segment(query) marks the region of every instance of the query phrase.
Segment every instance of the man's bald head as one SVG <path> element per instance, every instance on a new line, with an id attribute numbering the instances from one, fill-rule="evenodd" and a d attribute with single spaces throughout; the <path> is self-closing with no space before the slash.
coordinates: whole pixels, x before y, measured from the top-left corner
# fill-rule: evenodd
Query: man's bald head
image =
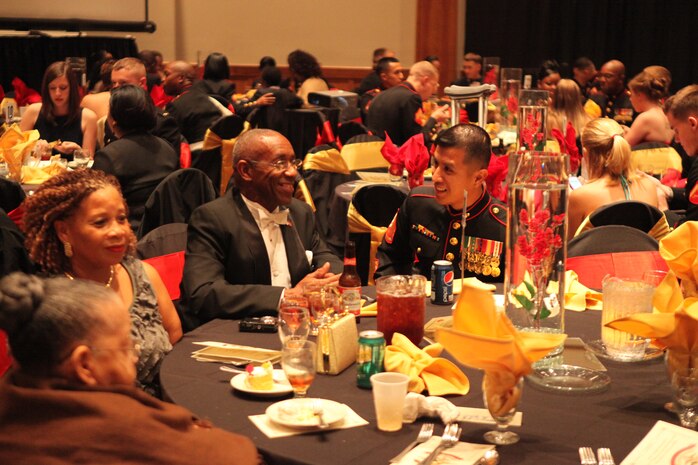
<path id="1" fill-rule="evenodd" d="M 423 100 L 427 100 L 430 96 L 434 94 L 438 88 L 439 71 L 437 69 L 434 65 L 427 61 L 421 61 L 414 64 L 410 69 L 407 81 L 412 85 Z"/>
<path id="2" fill-rule="evenodd" d="M 171 62 L 167 65 L 164 71 L 163 89 L 167 95 L 175 96 L 180 94 L 191 86 L 194 80 L 196 75 L 194 67 L 190 64 L 183 61 L 179 60 Z"/>
<path id="3" fill-rule="evenodd" d="M 607 62 L 601 67 L 599 74 L 599 81 L 601 86 L 601 90 L 608 96 L 617 96 L 625 90 L 625 66 L 621 61 L 613 59 Z"/>

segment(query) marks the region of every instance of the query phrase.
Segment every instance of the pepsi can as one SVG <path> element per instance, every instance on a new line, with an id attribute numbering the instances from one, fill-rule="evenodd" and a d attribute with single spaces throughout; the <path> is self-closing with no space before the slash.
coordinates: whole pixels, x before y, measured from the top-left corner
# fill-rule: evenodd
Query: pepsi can
<path id="1" fill-rule="evenodd" d="M 433 262 L 431 270 L 431 302 L 438 305 L 447 305 L 453 303 L 453 281 L 454 275 L 452 263 L 446 260 L 438 260 Z"/>

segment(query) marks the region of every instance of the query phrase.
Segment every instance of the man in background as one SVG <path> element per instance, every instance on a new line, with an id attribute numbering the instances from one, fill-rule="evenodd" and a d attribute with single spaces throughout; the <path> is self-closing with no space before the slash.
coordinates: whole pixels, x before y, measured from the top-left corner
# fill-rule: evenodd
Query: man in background
<path id="1" fill-rule="evenodd" d="M 597 73 L 595 65 L 588 57 L 580 57 L 575 60 L 572 67 L 573 75 L 573 79 L 579 86 L 585 100 L 589 98 L 589 95 L 594 83 Z"/>
<path id="2" fill-rule="evenodd" d="M 603 65 L 598 75 L 598 79 L 600 86 L 601 94 L 591 96 L 587 101 L 585 105 L 585 110 L 592 118 L 607 117 L 615 120 L 620 124 L 630 126 L 635 116 L 633 108 L 629 97 L 629 93 L 625 86 L 625 67 L 623 63 L 618 60 L 610 60 Z"/>
<path id="3" fill-rule="evenodd" d="M 462 77 L 452 83 L 453 85 L 464 86 L 476 86 L 482 84 L 482 78 L 481 74 L 482 66 L 482 57 L 476 53 L 469 52 L 464 55 L 462 69 Z"/>
<path id="4" fill-rule="evenodd" d="M 372 100 L 381 92 L 398 85 L 402 82 L 404 78 L 402 66 L 398 59 L 394 57 L 382 57 L 376 65 L 375 70 L 380 79 L 380 85 L 376 88 L 368 91 L 361 95 L 359 102 L 362 118 L 365 122 L 368 108 Z"/>
<path id="5" fill-rule="evenodd" d="M 422 102 L 430 98 L 438 88 L 439 73 L 431 63 L 422 60 L 411 67 L 407 80 L 398 85 L 378 94 L 369 107 L 366 124 L 374 134 L 383 137 L 388 133 L 393 143 L 399 146 L 403 144 L 411 137 L 422 132 L 426 144 L 430 139 L 431 131 L 435 128 L 436 124 L 445 121 L 450 117 L 448 104 L 438 108 L 428 117 L 422 110 Z"/>
<path id="6" fill-rule="evenodd" d="M 389 49 L 381 47 L 374 50 L 372 61 L 372 70 L 361 82 L 355 92 L 360 95 L 372 89 L 377 88 L 380 84 L 380 78 L 376 70 L 376 66 L 379 60 L 385 57 L 395 57 L 395 52 Z"/>

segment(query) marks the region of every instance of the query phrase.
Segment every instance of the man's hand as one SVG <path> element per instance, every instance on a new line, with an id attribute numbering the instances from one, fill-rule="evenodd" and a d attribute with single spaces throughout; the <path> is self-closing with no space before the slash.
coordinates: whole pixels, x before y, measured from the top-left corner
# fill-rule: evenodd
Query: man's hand
<path id="1" fill-rule="evenodd" d="M 450 119 L 450 106 L 446 104 L 436 109 L 432 112 L 430 116 L 436 120 L 437 122 L 441 123 Z"/>
<path id="2" fill-rule="evenodd" d="M 330 265 L 327 261 L 323 266 L 305 276 L 295 287 L 286 291 L 286 294 L 290 293 L 297 294 L 302 294 L 305 286 L 309 284 L 325 285 L 330 284 L 336 284 L 340 276 L 330 272 Z"/>
<path id="3" fill-rule="evenodd" d="M 276 99 L 275 98 L 273 93 L 266 93 L 256 100 L 255 102 L 257 106 L 269 106 L 274 104 Z"/>

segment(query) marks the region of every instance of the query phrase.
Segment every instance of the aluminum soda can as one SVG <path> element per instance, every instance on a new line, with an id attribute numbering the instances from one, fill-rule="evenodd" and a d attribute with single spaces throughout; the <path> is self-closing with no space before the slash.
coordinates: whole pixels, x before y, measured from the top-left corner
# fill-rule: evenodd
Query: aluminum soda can
<path id="1" fill-rule="evenodd" d="M 452 263 L 446 260 L 438 260 L 433 262 L 431 269 L 431 302 L 438 305 L 448 305 L 453 303 L 453 281 L 454 275 Z"/>
<path id="2" fill-rule="evenodd" d="M 366 330 L 359 333 L 357 361 L 357 386 L 370 389 L 371 387 L 370 377 L 374 374 L 383 372 L 383 364 L 386 344 L 382 332 L 374 330 Z"/>

